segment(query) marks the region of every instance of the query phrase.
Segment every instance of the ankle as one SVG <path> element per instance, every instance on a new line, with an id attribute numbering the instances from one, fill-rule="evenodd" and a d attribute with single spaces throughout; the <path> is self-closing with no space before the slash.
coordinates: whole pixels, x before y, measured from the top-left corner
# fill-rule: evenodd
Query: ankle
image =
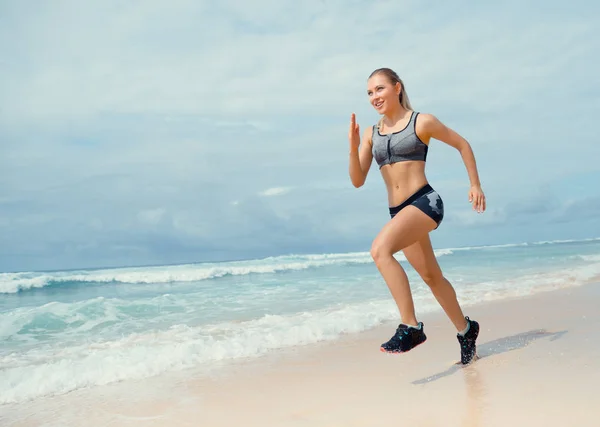
<path id="1" fill-rule="evenodd" d="M 410 328 L 417 329 L 415 330 L 420 330 L 422 327 L 422 323 L 420 322 L 408 323 L 402 322 L 402 324 Z"/>
<path id="2" fill-rule="evenodd" d="M 409 327 L 416 328 L 414 329 L 418 329 L 420 328 L 420 324 L 417 320 L 413 318 L 414 319 L 408 319 L 410 320 L 406 321 L 403 319 L 402 318 L 401 323 Z"/>
<path id="3" fill-rule="evenodd" d="M 465 320 L 465 327 L 461 330 L 458 331 L 458 334 L 462 336 L 463 336 L 468 332 L 470 328 L 470 324 L 469 322 Z"/>

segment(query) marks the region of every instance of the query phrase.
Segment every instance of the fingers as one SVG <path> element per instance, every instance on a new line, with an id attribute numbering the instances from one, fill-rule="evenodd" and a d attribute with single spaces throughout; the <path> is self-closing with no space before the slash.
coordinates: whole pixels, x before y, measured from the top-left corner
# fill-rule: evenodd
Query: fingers
<path id="1" fill-rule="evenodd" d="M 485 210 L 485 196 L 482 194 L 478 194 L 474 205 L 474 209 L 479 213 L 483 213 Z"/>
<path id="2" fill-rule="evenodd" d="M 349 130 L 351 135 L 359 134 L 359 126 L 356 122 L 356 117 L 355 113 L 352 113 L 351 115 L 350 124 L 350 128 Z"/>
<path id="3" fill-rule="evenodd" d="M 469 203 L 472 203 L 473 207 L 473 211 L 474 210 L 479 213 L 483 213 L 485 211 L 486 207 L 486 202 L 484 194 L 480 193 L 473 192 L 469 192 Z"/>

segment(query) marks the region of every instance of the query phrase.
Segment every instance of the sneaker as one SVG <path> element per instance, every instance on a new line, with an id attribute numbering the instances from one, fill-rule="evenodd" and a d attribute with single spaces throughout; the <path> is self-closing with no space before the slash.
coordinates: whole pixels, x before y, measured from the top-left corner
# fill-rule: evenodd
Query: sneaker
<path id="1" fill-rule="evenodd" d="M 401 353 L 406 352 L 427 340 L 427 338 L 424 332 L 423 323 L 419 321 L 418 325 L 421 327 L 419 329 L 402 324 L 399 325 L 395 333 L 390 340 L 382 344 L 380 349 L 382 352 L 395 353 Z"/>
<path id="2" fill-rule="evenodd" d="M 479 326 L 478 322 L 469 319 L 468 315 L 465 318 L 469 324 L 469 328 L 467 332 L 464 336 L 457 334 L 457 338 L 460 344 L 461 348 L 461 364 L 467 364 L 471 363 L 476 356 L 476 340 L 478 336 L 479 332 Z"/>

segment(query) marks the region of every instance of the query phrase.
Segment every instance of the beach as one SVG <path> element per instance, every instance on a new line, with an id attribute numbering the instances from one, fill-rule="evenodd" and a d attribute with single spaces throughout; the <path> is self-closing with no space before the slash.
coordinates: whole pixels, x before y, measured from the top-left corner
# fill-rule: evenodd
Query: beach
<path id="1" fill-rule="evenodd" d="M 539 293 L 532 296 L 473 305 L 466 312 L 481 323 L 478 351 L 480 359 L 468 366 L 455 365 L 459 352 L 454 329 L 442 313 L 434 312 L 422 316 L 428 338 L 427 342 L 406 354 L 392 355 L 379 352 L 379 344 L 387 339 L 395 326 L 391 322 L 361 333 L 345 335 L 338 340 L 295 348 L 264 357 L 237 361 L 215 375 L 197 378 L 181 376 L 166 387 L 163 379 L 155 378 L 79 391 L 36 401 L 0 407 L 5 426 L 141 426 L 368 426 L 392 423 L 399 426 L 596 426 L 600 417 L 600 409 L 597 385 L 600 380 L 600 343 L 595 337 L 600 321 L 600 283 Z"/>
<path id="2" fill-rule="evenodd" d="M 600 83 L 596 75 L 600 3 L 443 2 L 337 1 L 287 2 L 0 1 L 0 190 L 0 427 L 439 427 L 600 427 L 600 186 L 600 145 L 594 129 Z M 480 327 L 467 331 L 447 283 L 451 284 L 463 314 Z M 472 357 L 473 331 L 478 330 L 477 357 L 466 366 L 459 362 Z M 423 324 L 426 338 L 399 322 Z M 381 351 L 385 348 L 411 349 L 399 355 Z"/>
<path id="3" fill-rule="evenodd" d="M 479 360 L 467 367 L 455 364 L 461 357 L 455 331 L 429 290 L 399 253 L 397 257 L 409 276 L 418 319 L 424 322 L 427 341 L 406 354 L 384 354 L 378 348 L 393 335 L 399 321 L 398 311 L 368 253 L 308 254 L 215 263 L 42 272 L 0 273 L 0 427 L 83 426 L 235 426 L 368 426 L 386 422 L 401 426 L 547 426 L 560 425 L 595 426 L 600 416 L 596 386 L 600 380 L 600 346 L 595 338 L 600 318 L 600 238 L 582 240 L 523 243 L 474 247 L 436 249 L 437 260 L 456 291 L 465 315 L 480 322 Z"/>

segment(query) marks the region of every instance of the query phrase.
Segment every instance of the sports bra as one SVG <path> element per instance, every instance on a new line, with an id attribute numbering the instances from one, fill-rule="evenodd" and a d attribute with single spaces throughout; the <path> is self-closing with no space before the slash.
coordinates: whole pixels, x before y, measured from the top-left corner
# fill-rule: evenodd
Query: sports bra
<path id="1" fill-rule="evenodd" d="M 428 149 L 428 145 L 422 142 L 415 132 L 416 119 L 419 113 L 413 111 L 409 120 L 405 128 L 397 132 L 383 135 L 379 133 L 379 125 L 373 125 L 372 148 L 372 153 L 380 168 L 387 164 L 405 161 L 426 161 Z"/>

